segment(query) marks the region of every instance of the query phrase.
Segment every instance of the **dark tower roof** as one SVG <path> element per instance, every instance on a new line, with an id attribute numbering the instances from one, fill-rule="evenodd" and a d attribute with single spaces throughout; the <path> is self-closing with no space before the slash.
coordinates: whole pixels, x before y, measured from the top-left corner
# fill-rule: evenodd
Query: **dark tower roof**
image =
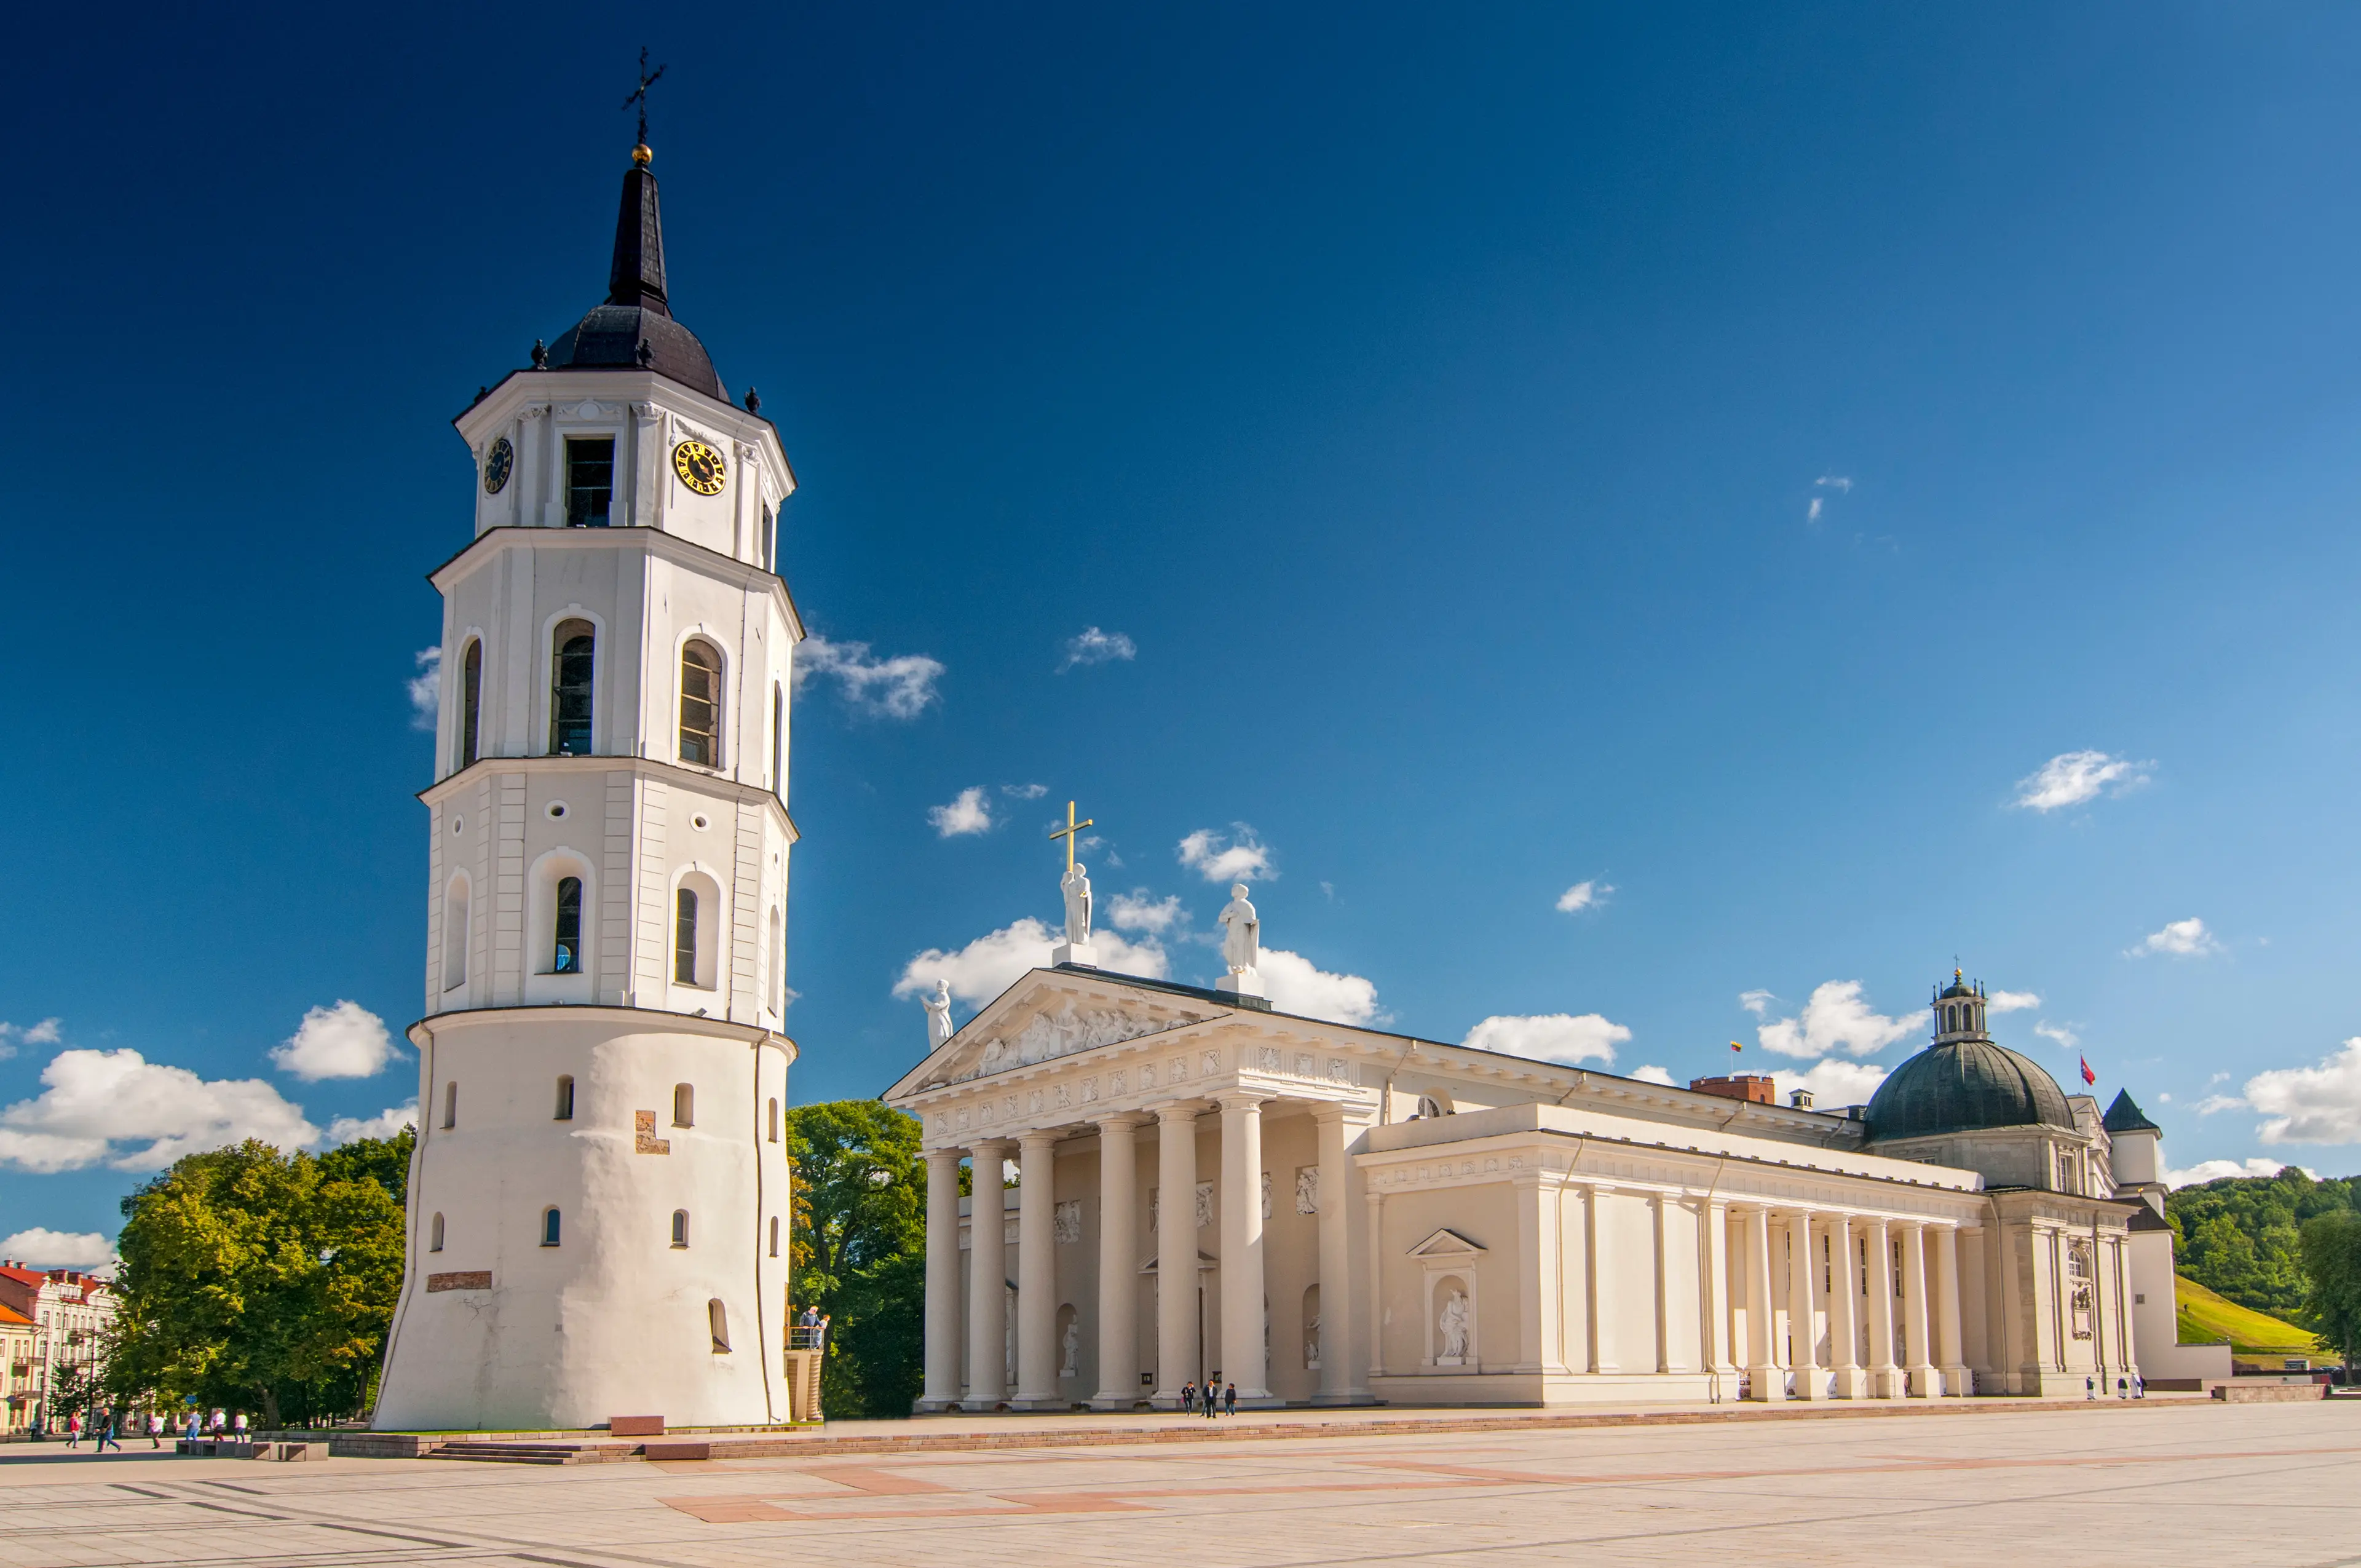
<path id="1" fill-rule="evenodd" d="M 633 166 L 625 173 L 617 221 L 608 298 L 559 337 L 550 350 L 550 366 L 558 368 L 647 368 L 725 402 L 730 400 L 700 341 L 670 315 L 657 183 L 646 166 L 650 156 L 643 145 L 633 149 Z"/>
<path id="2" fill-rule="evenodd" d="M 1909 1059 L 1883 1081 L 1867 1107 L 1865 1130 L 1870 1142 L 2007 1127 L 2046 1125 L 2071 1131 L 2076 1124 L 2065 1096 L 2051 1076 L 2034 1060 L 1986 1039 L 1971 1038 L 1937 1043 Z"/>
<path id="3" fill-rule="evenodd" d="M 2105 1113 L 2103 1123 L 2105 1131 L 2112 1135 L 2133 1132 L 2146 1132 L 2161 1133 L 2162 1129 L 2147 1118 L 2129 1095 L 2127 1090 L 2123 1090 L 2117 1096 Z"/>

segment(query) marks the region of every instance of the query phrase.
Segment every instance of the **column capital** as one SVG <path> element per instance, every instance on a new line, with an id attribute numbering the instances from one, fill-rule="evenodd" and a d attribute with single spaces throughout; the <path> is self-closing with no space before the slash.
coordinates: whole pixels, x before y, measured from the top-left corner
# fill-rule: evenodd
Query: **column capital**
<path id="1" fill-rule="evenodd" d="M 1160 1124 L 1173 1125 L 1184 1123 L 1193 1124 L 1203 1113 L 1203 1102 L 1199 1101 L 1167 1102 L 1155 1107 L 1155 1113 Z"/>
<path id="2" fill-rule="evenodd" d="M 1017 1141 L 1024 1151 L 1029 1153 L 1035 1150 L 1054 1148 L 1055 1144 L 1063 1136 L 1063 1130 L 1057 1128 L 1030 1130 L 1021 1135 Z"/>
<path id="3" fill-rule="evenodd" d="M 971 1158 L 1005 1157 L 1008 1151 L 1017 1146 L 1017 1141 L 1013 1138 L 983 1138 L 975 1140 L 967 1146 L 967 1153 Z"/>
<path id="4" fill-rule="evenodd" d="M 1154 1119 L 1148 1113 L 1139 1111 L 1116 1111 L 1095 1116 L 1091 1119 L 1091 1124 L 1103 1132 L 1137 1128 Z"/>
<path id="5" fill-rule="evenodd" d="M 1224 1113 L 1256 1110 L 1277 1096 L 1266 1092 L 1241 1089 L 1229 1089 L 1219 1091 L 1212 1097 Z"/>
<path id="6" fill-rule="evenodd" d="M 925 1149 L 925 1156 L 929 1166 L 943 1165 L 956 1166 L 966 1155 L 965 1149 L 959 1146 L 939 1146 Z"/>
<path id="7" fill-rule="evenodd" d="M 1323 1125 L 1356 1123 L 1366 1124 L 1374 1122 L 1376 1114 L 1375 1107 L 1355 1106 L 1334 1101 L 1312 1102 L 1312 1113 L 1316 1123 Z"/>

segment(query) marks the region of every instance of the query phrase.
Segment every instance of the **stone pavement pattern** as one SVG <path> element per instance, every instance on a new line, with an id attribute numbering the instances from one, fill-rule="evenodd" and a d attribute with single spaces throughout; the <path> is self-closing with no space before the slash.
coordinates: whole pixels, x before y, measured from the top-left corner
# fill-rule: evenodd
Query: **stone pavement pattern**
<path id="1" fill-rule="evenodd" d="M 203 1562 L 316 1568 L 359 1563 L 524 1563 L 588 1568 L 774 1563 L 1032 1568 L 1056 1564 L 1254 1565 L 1779 1563 L 2022 1566 L 2030 1552 L 2093 1563 L 2361 1565 L 2361 1407 L 2328 1404 L 2026 1409 L 1967 1417 L 1736 1421 L 1675 1426 L 1171 1444 L 545 1468 L 412 1461 L 336 1460 L 294 1467 L 131 1453 L 97 1461 L 48 1447 L 0 1456 L 0 1556 L 25 1568 Z"/>

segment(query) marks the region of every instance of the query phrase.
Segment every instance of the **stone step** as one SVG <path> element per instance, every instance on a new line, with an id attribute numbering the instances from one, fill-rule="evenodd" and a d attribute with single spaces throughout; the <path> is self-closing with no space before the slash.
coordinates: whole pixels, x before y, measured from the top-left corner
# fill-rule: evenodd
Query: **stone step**
<path id="1" fill-rule="evenodd" d="M 475 1462 L 489 1462 L 546 1465 L 567 1465 L 590 1462 L 601 1456 L 577 1444 L 515 1444 L 490 1442 L 442 1443 L 420 1455 L 423 1458 Z"/>

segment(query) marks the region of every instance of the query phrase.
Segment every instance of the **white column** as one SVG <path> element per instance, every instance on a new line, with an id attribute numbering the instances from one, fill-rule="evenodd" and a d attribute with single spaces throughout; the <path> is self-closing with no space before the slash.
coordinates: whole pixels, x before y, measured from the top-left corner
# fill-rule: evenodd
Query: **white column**
<path id="1" fill-rule="evenodd" d="M 1767 1207 L 1752 1206 L 1744 1214 L 1748 1224 L 1746 1292 L 1749 1319 L 1749 1378 L 1752 1399 L 1772 1403 L 1784 1398 L 1783 1372 L 1774 1360 L 1773 1331 L 1773 1282 L 1770 1216 Z"/>
<path id="2" fill-rule="evenodd" d="M 1654 1263 L 1653 1273 L 1655 1342 L 1653 1370 L 1661 1375 L 1674 1369 L 1670 1330 L 1669 1272 L 1669 1207 L 1673 1200 L 1662 1191 L 1649 1194 L 1652 1223 Z"/>
<path id="3" fill-rule="evenodd" d="M 1817 1354 L 1817 1308 L 1821 1284 L 1820 1263 L 1814 1248 L 1810 1212 L 1800 1211 L 1790 1215 L 1787 1227 L 1790 1254 L 1789 1297 L 1792 1368 L 1795 1374 L 1796 1398 L 1807 1400 L 1826 1398 L 1826 1380 L 1821 1375 Z"/>
<path id="4" fill-rule="evenodd" d="M 1707 1199 L 1700 1209 L 1700 1244 L 1702 1353 L 1706 1371 L 1712 1376 L 1716 1398 L 1734 1396 L 1736 1368 L 1731 1357 L 1731 1303 L 1730 1284 L 1729 1210 L 1726 1200 Z"/>
<path id="5" fill-rule="evenodd" d="M 960 1394 L 959 1293 L 960 1275 L 958 1171 L 962 1151 L 956 1148 L 928 1149 L 928 1202 L 925 1301 L 925 1378 L 920 1409 L 940 1410 L 958 1401 Z"/>
<path id="6" fill-rule="evenodd" d="M 1018 1263 L 1018 1382 L 1016 1403 L 1027 1408 L 1054 1408 L 1059 1402 L 1057 1385 L 1058 1352 L 1056 1329 L 1057 1292 L 1054 1225 L 1056 1130 L 1027 1133 L 1020 1143 Z"/>
<path id="7" fill-rule="evenodd" d="M 1867 1327 L 1870 1340 L 1869 1357 L 1872 1398 L 1902 1398 L 1901 1379 L 1894 1358 L 1894 1284 L 1892 1242 L 1888 1222 L 1881 1217 L 1867 1222 L 1867 1244 L 1869 1251 Z"/>
<path id="8" fill-rule="evenodd" d="M 1945 1224 L 1935 1231 L 1936 1252 L 1933 1299 L 1936 1319 L 1936 1364 L 1942 1376 L 1944 1395 L 1953 1397 L 1963 1396 L 1968 1390 L 1968 1375 L 1963 1363 L 1957 1227 Z"/>
<path id="9" fill-rule="evenodd" d="M 1828 1221 L 1831 1265 L 1829 1311 L 1831 1355 L 1836 1397 L 1851 1399 L 1864 1398 L 1866 1378 L 1861 1368 L 1859 1348 L 1861 1293 L 1860 1252 L 1850 1214 L 1838 1213 Z"/>
<path id="10" fill-rule="evenodd" d="M 972 1179 L 968 1358 L 969 1384 L 963 1404 L 970 1409 L 990 1410 L 1005 1400 L 1006 1269 L 1002 1164 L 1013 1146 L 1006 1141 L 984 1140 L 971 1146 Z"/>
<path id="11" fill-rule="evenodd" d="M 1928 1296 L 1924 1242 L 1925 1226 L 1909 1223 L 1902 1227 L 1903 1300 L 1905 1370 L 1909 1397 L 1929 1398 L 1934 1396 L 1934 1368 L 1930 1360 Z"/>
<path id="12" fill-rule="evenodd" d="M 1372 1382 L 1385 1376 L 1384 1347 L 1383 1279 L 1384 1274 L 1383 1229 L 1384 1193 L 1373 1181 L 1365 1189 L 1369 1293 L 1366 1321 L 1366 1335 L 1368 1350 L 1368 1374 Z"/>
<path id="13" fill-rule="evenodd" d="M 1159 1107 L 1159 1211 L 1157 1227 L 1159 1292 L 1158 1384 L 1154 1402 L 1163 1408 L 1177 1408 L 1182 1386 L 1199 1377 L 1197 1249 L 1195 1214 L 1197 1103 Z"/>
<path id="14" fill-rule="evenodd" d="M 1097 1319 L 1098 1390 L 1092 1402 L 1095 1409 L 1130 1410 L 1141 1397 L 1137 1384 L 1137 1283 L 1138 1279 L 1137 1129 L 1142 1118 L 1133 1114 L 1115 1114 L 1099 1120 L 1100 1148 L 1099 1257 Z"/>
<path id="15" fill-rule="evenodd" d="M 1587 1371 L 1605 1375 L 1621 1370 L 1618 1357 L 1620 1347 L 1606 1332 L 1601 1314 L 1603 1254 L 1600 1239 L 1601 1199 L 1613 1189 L 1589 1182 L 1580 1188 L 1584 1211 L 1584 1250 L 1586 1352 Z"/>
<path id="16" fill-rule="evenodd" d="M 1223 1371 L 1225 1382 L 1237 1387 L 1239 1405 L 1277 1403 L 1268 1387 L 1261 1180 L 1260 1096 L 1232 1091 L 1221 1095 L 1222 1165 L 1220 1281 Z"/>
<path id="17" fill-rule="evenodd" d="M 1369 1391 L 1355 1372 L 1363 1363 L 1358 1354 L 1354 1293 L 1350 1270 L 1348 1192 L 1351 1169 L 1346 1146 L 1361 1127 L 1357 1118 L 1348 1124 L 1344 1106 L 1330 1103 L 1315 1107 L 1319 1179 L 1317 1223 L 1321 1321 L 1321 1365 L 1316 1404 L 1342 1404 L 1367 1400 Z"/>

